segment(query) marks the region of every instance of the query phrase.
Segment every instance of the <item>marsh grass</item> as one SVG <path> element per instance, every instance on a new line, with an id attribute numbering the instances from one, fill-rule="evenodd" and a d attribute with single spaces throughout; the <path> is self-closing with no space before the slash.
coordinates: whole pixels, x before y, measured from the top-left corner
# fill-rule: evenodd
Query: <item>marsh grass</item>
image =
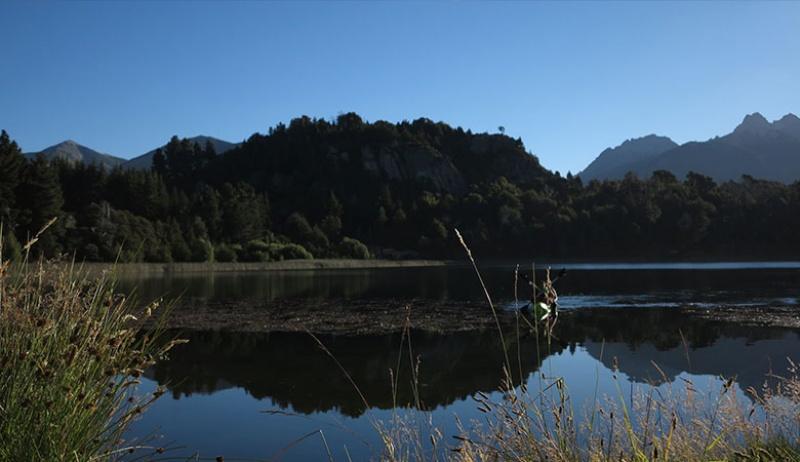
<path id="1" fill-rule="evenodd" d="M 76 264 L 58 265 L 46 261 L 30 262 L 30 250 L 37 240 L 38 234 L 25 247 L 24 262 L 0 262 L 0 461 L 72 461 L 115 460 L 159 454 L 165 449 L 147 446 L 146 442 L 125 442 L 125 429 L 163 392 L 162 388 L 145 395 L 136 392 L 140 375 L 177 342 L 164 339 L 158 321 L 155 329 L 146 334 L 139 332 L 139 322 L 126 298 L 115 293 L 113 281 L 108 272 L 90 278 Z M 153 316 L 158 304 L 146 308 L 140 316 Z"/>
<path id="2" fill-rule="evenodd" d="M 476 400 L 486 418 L 469 429 L 470 438 L 463 438 L 452 459 L 460 461 L 676 461 L 758 460 L 767 461 L 800 460 L 797 450 L 800 397 L 795 391 L 766 387 L 761 390 L 740 391 L 733 379 L 718 379 L 713 385 L 701 390 L 688 379 L 658 387 L 654 384 L 638 386 L 627 397 L 621 389 L 615 372 L 614 383 L 617 388 L 615 393 L 598 399 L 582 412 L 575 409 L 564 381 L 558 378 L 553 378 L 543 392 L 531 393 L 507 387 L 500 389 L 499 398 L 479 396 Z M 794 375 L 781 381 L 794 387 L 800 382 Z"/>
<path id="3" fill-rule="evenodd" d="M 655 383 L 632 387 L 629 393 L 623 392 L 615 357 L 612 373 L 613 393 L 601 395 L 597 378 L 593 401 L 577 410 L 564 379 L 542 371 L 527 385 L 522 373 L 519 345 L 520 329 L 530 329 L 537 341 L 537 362 L 541 364 L 542 352 L 552 343 L 557 316 L 557 297 L 548 273 L 544 282 L 531 281 L 532 304 L 543 297 L 552 315 L 541 320 L 534 309 L 530 320 L 518 313 L 514 329 L 515 343 L 497 322 L 498 334 L 504 350 L 502 376 L 498 377 L 498 390 L 490 395 L 479 393 L 473 399 L 484 418 L 473 422 L 459 422 L 460 433 L 453 436 L 455 444 L 445 445 L 445 439 L 430 419 L 417 392 L 415 406 L 422 411 L 417 418 L 395 416 L 390 421 L 374 423 L 384 447 L 380 459 L 393 462 L 420 461 L 496 462 L 503 461 L 523 462 L 544 461 L 562 462 L 737 461 L 765 462 L 800 461 L 800 368 L 789 359 L 786 376 L 766 376 L 763 388 L 742 390 L 733 378 L 720 377 L 706 389 L 700 389 L 688 378 L 670 382 L 655 362 L 652 367 L 662 376 L 661 385 Z M 469 248 L 456 229 L 457 237 L 465 250 L 496 321 L 497 312 Z M 411 386 L 414 391 L 419 388 L 418 363 L 412 363 Z M 408 345 L 408 361 L 414 361 L 410 333 L 406 329 L 402 341 Z M 403 358 L 398 358 L 397 369 L 390 372 L 393 390 L 398 386 L 397 372 Z M 515 283 L 514 294 L 517 307 L 518 267 L 514 275 Z M 515 384 L 513 359 L 520 370 Z"/>

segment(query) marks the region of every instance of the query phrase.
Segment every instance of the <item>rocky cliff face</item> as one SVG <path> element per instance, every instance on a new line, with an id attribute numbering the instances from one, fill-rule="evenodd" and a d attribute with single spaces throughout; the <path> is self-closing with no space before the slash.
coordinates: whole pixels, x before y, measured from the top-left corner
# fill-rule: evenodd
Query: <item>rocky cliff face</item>
<path id="1" fill-rule="evenodd" d="M 536 157 L 526 152 L 520 142 L 501 135 L 473 135 L 466 145 L 453 148 L 442 146 L 438 149 L 424 144 L 410 143 L 377 149 L 365 148 L 362 157 L 365 169 L 389 179 L 427 181 L 436 190 L 460 193 L 466 191 L 469 185 L 504 177 L 519 185 L 531 185 L 550 173 L 541 166 Z"/>
<path id="2" fill-rule="evenodd" d="M 466 192 L 470 185 L 494 180 L 502 176 L 519 185 L 533 185 L 552 174 L 541 166 L 535 156 L 526 152 L 521 142 L 501 135 L 467 135 L 457 143 L 443 143 L 435 145 L 423 141 L 394 139 L 379 143 L 340 144 L 333 140 L 322 149 L 326 153 L 322 162 L 329 164 L 331 173 L 358 170 L 379 180 L 418 184 L 430 190 L 460 194 Z M 261 148 L 258 155 L 270 157 L 270 150 Z M 276 167 L 278 171 L 285 167 Z"/>
<path id="3" fill-rule="evenodd" d="M 465 180 L 451 160 L 432 148 L 422 145 L 409 144 L 393 148 L 385 147 L 375 150 L 368 146 L 363 148 L 361 155 L 364 169 L 374 174 L 390 180 L 405 181 L 429 181 L 436 189 L 457 192 L 465 191 L 466 185 Z"/>

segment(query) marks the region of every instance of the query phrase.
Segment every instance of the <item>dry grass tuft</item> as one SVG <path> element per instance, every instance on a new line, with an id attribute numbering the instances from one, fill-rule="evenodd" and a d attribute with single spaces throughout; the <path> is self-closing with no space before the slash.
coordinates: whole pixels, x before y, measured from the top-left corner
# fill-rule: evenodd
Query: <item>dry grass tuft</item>
<path id="1" fill-rule="evenodd" d="M 127 298 L 115 294 L 113 282 L 107 274 L 90 279 L 76 265 L 56 265 L 43 261 L 33 262 L 24 261 L 13 265 L 5 261 L 0 266 L 0 461 L 73 461 L 116 460 L 131 454 L 157 454 L 158 449 L 123 441 L 123 435 L 129 424 L 164 392 L 160 389 L 148 396 L 136 393 L 140 375 L 176 343 L 163 340 L 158 328 L 146 335 L 139 332 L 139 321 L 132 315 Z M 156 309 L 155 304 L 146 310 L 145 317 Z"/>

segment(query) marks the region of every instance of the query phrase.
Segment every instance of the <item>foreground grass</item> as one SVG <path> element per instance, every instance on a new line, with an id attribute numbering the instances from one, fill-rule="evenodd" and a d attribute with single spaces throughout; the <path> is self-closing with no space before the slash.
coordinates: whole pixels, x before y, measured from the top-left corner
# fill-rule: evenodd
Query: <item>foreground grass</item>
<path id="1" fill-rule="evenodd" d="M 668 387 L 644 386 L 625 397 L 620 389 L 616 395 L 589 404 L 584 413 L 575 410 L 565 383 L 557 377 L 535 390 L 506 387 L 501 389 L 500 399 L 478 398 L 478 404 L 487 417 L 460 437 L 462 443 L 450 459 L 459 461 L 663 461 L 800 461 L 798 431 L 800 400 L 798 377 L 794 375 L 775 387 L 761 390 L 746 390 L 747 400 L 739 391 L 735 381 L 720 379 L 719 386 L 706 392 L 698 389 L 689 381 Z"/>
<path id="2" fill-rule="evenodd" d="M 138 332 L 136 319 L 130 314 L 126 299 L 115 294 L 113 284 L 106 275 L 89 278 L 74 266 L 43 263 L 12 266 L 7 262 L 0 264 L 0 461 L 71 461 L 116 460 L 128 455 L 158 454 L 161 449 L 124 441 L 123 435 L 128 425 L 164 392 L 159 390 L 149 395 L 139 395 L 136 391 L 139 376 L 174 344 L 159 338 L 159 329 L 144 336 Z M 150 306 L 145 315 L 151 314 L 155 306 Z"/>

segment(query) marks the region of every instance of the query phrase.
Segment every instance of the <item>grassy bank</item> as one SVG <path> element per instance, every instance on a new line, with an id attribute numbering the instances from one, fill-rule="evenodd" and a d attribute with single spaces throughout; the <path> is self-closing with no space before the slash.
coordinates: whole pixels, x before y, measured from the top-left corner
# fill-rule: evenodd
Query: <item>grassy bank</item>
<path id="1" fill-rule="evenodd" d="M 302 270 L 355 269 L 401 268 L 428 267 L 437 267 L 446 266 L 453 263 L 447 261 L 437 260 L 374 260 L 338 259 L 313 259 L 309 260 L 289 260 L 270 262 L 236 262 L 194 263 L 187 262 L 169 263 L 127 263 L 123 264 L 103 263 L 86 263 L 82 266 L 94 275 L 113 268 L 115 272 L 125 274 L 150 274 L 173 273 L 210 272 L 287 271 Z"/>

